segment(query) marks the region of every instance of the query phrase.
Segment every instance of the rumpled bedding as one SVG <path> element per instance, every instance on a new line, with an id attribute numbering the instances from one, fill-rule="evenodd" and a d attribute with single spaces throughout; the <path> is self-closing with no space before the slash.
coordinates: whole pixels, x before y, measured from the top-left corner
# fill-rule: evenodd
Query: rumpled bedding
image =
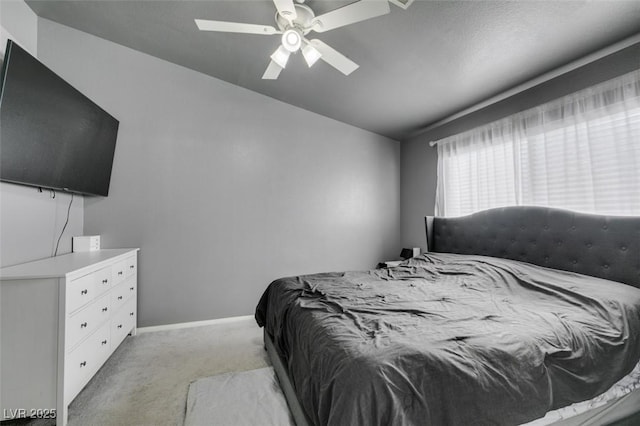
<path id="1" fill-rule="evenodd" d="M 395 267 L 362 272 L 328 273 L 278 279 L 269 285 L 256 308 L 256 321 L 265 328 L 286 364 L 300 403 L 314 425 L 516 425 L 542 417 L 546 412 L 600 395 L 633 369 L 640 358 L 640 289 L 615 282 L 505 259 L 431 252 Z"/>

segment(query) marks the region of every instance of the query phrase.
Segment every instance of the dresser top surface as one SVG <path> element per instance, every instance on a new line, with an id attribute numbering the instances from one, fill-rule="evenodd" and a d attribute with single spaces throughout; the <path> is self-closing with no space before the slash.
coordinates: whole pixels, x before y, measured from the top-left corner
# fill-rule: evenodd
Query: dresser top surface
<path id="1" fill-rule="evenodd" d="M 99 263 L 114 260 L 120 257 L 125 258 L 138 251 L 138 248 L 128 248 L 126 249 L 105 249 L 94 251 L 70 253 L 54 257 L 46 258 L 16 265 L 5 267 L 0 269 L 0 279 L 5 280 L 50 278 L 61 278 L 72 272 L 78 272 L 84 269 L 94 267 Z"/>

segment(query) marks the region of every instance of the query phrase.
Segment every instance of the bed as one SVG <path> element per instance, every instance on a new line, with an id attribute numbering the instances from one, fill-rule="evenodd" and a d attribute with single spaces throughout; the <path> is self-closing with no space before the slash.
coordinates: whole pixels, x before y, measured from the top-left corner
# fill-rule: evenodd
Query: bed
<path id="1" fill-rule="evenodd" d="M 548 412 L 595 398 L 632 373 L 640 358 L 640 218 L 589 215 L 541 207 L 510 207 L 490 210 L 459 218 L 425 218 L 428 252 L 393 268 L 354 272 L 327 273 L 277 279 L 268 286 L 256 307 L 256 321 L 264 327 L 265 343 L 297 423 L 316 425 L 415 425 L 522 424 L 541 418 Z"/>

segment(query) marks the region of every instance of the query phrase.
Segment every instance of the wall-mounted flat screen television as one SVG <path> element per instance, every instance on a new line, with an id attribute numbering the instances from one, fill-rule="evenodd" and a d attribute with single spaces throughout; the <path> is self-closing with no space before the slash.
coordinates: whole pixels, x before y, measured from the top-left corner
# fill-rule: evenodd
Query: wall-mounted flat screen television
<path id="1" fill-rule="evenodd" d="M 6 47 L 2 68 L 0 92 L 0 180 L 20 184 L 84 194 L 104 196 L 108 195 L 119 121 L 105 111 L 69 84 L 10 39 Z"/>

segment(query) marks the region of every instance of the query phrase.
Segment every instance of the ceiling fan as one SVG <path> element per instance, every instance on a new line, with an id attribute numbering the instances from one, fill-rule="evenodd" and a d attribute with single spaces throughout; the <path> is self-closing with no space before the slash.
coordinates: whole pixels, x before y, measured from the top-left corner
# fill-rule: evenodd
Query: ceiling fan
<path id="1" fill-rule="evenodd" d="M 271 35 L 281 35 L 281 44 L 271 56 L 271 60 L 262 78 L 267 79 L 277 79 L 280 73 L 284 69 L 291 54 L 301 51 L 306 63 L 310 68 L 320 58 L 347 76 L 358 68 L 357 64 L 320 40 L 316 39 L 309 40 L 305 36 L 312 31 L 320 33 L 383 15 L 387 14 L 391 11 L 387 1 L 373 0 L 361 0 L 321 15 L 316 16 L 309 6 L 302 4 L 305 0 L 298 0 L 298 4 L 291 0 L 273 0 L 277 11 L 275 17 L 277 27 L 252 24 L 195 19 L 198 28 L 203 31 L 211 31 Z"/>

